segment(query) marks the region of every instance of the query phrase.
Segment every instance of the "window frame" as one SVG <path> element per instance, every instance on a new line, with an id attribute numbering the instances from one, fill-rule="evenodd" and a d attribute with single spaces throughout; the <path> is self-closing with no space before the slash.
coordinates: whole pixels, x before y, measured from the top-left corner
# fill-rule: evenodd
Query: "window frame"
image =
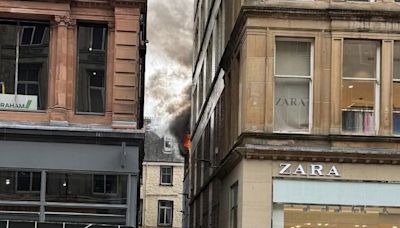
<path id="1" fill-rule="evenodd" d="M 170 200 L 158 200 L 158 207 L 157 220 L 157 224 L 158 226 L 167 227 L 172 227 L 173 223 L 174 201 Z M 160 223 L 160 217 L 161 219 L 160 213 L 161 215 L 161 210 L 165 209 L 164 214 L 164 222 L 165 222 L 167 216 L 167 210 L 169 209 L 171 214 L 170 215 L 171 221 L 169 224 L 167 223 Z M 165 202 L 170 204 L 170 207 L 165 206 L 161 206 L 160 207 L 161 203 L 165 203 Z"/>
<path id="2" fill-rule="evenodd" d="M 173 140 L 172 138 L 168 136 L 164 136 L 163 141 L 163 153 L 166 154 L 172 154 L 173 152 Z M 167 146 L 168 142 L 171 145 Z"/>
<path id="3" fill-rule="evenodd" d="M 273 133 L 280 133 L 301 134 L 310 134 L 312 130 L 313 124 L 313 80 L 314 76 L 315 46 L 315 37 L 296 37 L 276 36 L 274 43 L 274 72 L 273 79 L 274 77 L 273 83 L 274 87 L 273 102 Z M 291 131 L 277 130 L 275 124 L 275 84 L 277 78 L 301 79 L 309 79 L 309 122 L 308 131 Z M 294 75 L 280 75 L 276 74 L 276 63 L 277 51 L 276 44 L 278 41 L 299 42 L 310 42 L 310 76 Z"/>
<path id="4" fill-rule="evenodd" d="M 108 62 L 109 44 L 110 40 L 108 35 L 109 31 L 108 25 L 106 21 L 88 22 L 83 21 L 77 23 L 76 30 L 76 34 L 75 39 L 77 43 L 76 47 L 76 58 L 75 77 L 74 102 L 75 102 L 74 106 L 76 115 L 86 115 L 101 116 L 105 116 L 107 111 L 107 105 L 108 101 L 107 97 L 108 75 Z M 78 110 L 79 102 L 80 99 L 77 92 L 79 87 L 79 80 L 80 70 L 79 65 L 80 67 L 79 61 L 80 62 L 79 56 L 80 52 L 79 47 L 79 28 L 81 27 L 90 28 L 90 41 L 89 45 L 90 51 L 96 53 L 105 51 L 104 52 L 105 57 L 104 62 L 104 91 L 103 112 L 93 112 L 89 111 L 87 112 Z M 103 49 L 93 49 L 92 45 L 93 41 L 93 29 L 96 27 L 101 27 L 106 29 L 103 32 Z M 89 68 L 91 69 L 86 69 L 86 73 L 88 70 L 93 71 L 97 71 L 98 69 Z M 89 85 L 87 89 L 91 89 Z"/>
<path id="5" fill-rule="evenodd" d="M 239 196 L 239 182 L 237 181 L 230 186 L 229 199 L 229 227 L 232 228 L 237 228 L 238 226 L 238 214 Z M 236 218 L 233 218 L 233 213 L 235 210 Z M 233 224 L 233 219 L 236 219 L 235 224 Z M 237 201 L 233 202 L 235 198 L 236 200 Z M 234 193 L 235 195 L 236 193 L 236 199 L 235 197 Z"/>
<path id="6" fill-rule="evenodd" d="M 399 83 L 400 85 L 400 76 L 397 80 L 395 77 L 395 74 L 394 69 L 395 59 L 396 43 L 398 43 L 399 49 L 400 52 L 400 40 L 394 40 L 393 43 L 393 58 L 392 60 L 393 64 L 392 69 L 393 67 L 392 76 L 392 94 L 394 94 L 394 87 L 395 83 Z M 399 111 L 395 111 L 394 108 L 394 95 L 392 95 L 392 105 L 391 103 L 392 108 L 391 119 L 392 117 L 391 125 L 392 135 L 396 136 L 400 136 L 400 132 L 396 133 L 394 130 L 394 114 L 400 114 L 400 109 Z M 400 70 L 399 72 L 399 77 L 400 75 Z M 400 3 L 400 1 L 396 2 L 399 3 Z"/>
<path id="7" fill-rule="evenodd" d="M 21 171 L 15 171 L 15 192 L 18 193 L 40 193 L 41 191 L 41 172 L 31 171 L 23 171 L 19 170 Z M 18 190 L 18 182 L 19 184 L 18 176 L 20 172 L 29 173 L 30 177 L 29 182 L 29 190 Z M 39 174 L 40 178 L 39 186 L 39 190 L 32 190 L 33 182 L 33 173 L 35 173 Z"/>
<path id="8" fill-rule="evenodd" d="M 14 93 L 10 93 L 9 95 L 24 95 L 22 94 L 18 94 L 19 75 L 20 59 L 21 59 L 20 52 L 21 47 L 25 48 L 31 46 L 36 48 L 42 46 L 46 34 L 47 32 L 49 36 L 49 40 L 47 56 L 47 67 L 42 69 L 46 69 L 47 85 L 46 83 L 47 96 L 45 100 L 49 100 L 49 93 L 50 67 L 51 67 L 49 63 L 50 59 L 51 45 L 51 36 L 50 21 L 42 20 L 44 21 L 37 20 L 29 21 L 22 19 L 17 18 L 12 20 L 0 20 L 0 24 L 14 25 L 17 29 L 17 35 L 15 41 L 15 57 L 14 86 Z M 47 112 L 48 108 L 48 102 L 46 102 L 46 106 L 40 109 L 39 103 L 41 102 L 41 96 L 39 93 L 37 96 L 37 110 L 0 109 L 0 111 L 19 112 L 42 113 Z M 35 34 L 37 25 L 44 26 L 44 30 L 41 39 L 40 43 L 34 44 L 33 41 Z M 22 40 L 24 31 L 24 28 L 32 28 L 33 30 L 31 35 L 29 44 L 22 44 Z M 3 82 L 0 82 L 1 94 L 7 94 L 5 90 L 6 86 Z M 39 77 L 38 79 L 38 88 L 40 89 Z M 40 69 L 39 73 L 43 71 Z"/>
<path id="9" fill-rule="evenodd" d="M 340 83 L 342 87 L 344 81 L 353 81 L 358 82 L 356 81 L 367 82 L 374 82 L 374 106 L 373 110 L 374 112 L 374 130 L 373 135 L 377 135 L 379 130 L 380 116 L 379 110 L 380 106 L 380 95 L 381 73 L 382 45 L 382 41 L 377 39 L 359 38 L 361 39 L 349 38 L 342 38 L 342 54 L 341 61 L 342 61 L 341 65 L 342 69 Z M 378 45 L 376 51 L 375 58 L 376 56 L 376 61 L 375 78 L 364 78 L 348 77 L 344 77 L 343 73 L 344 63 L 343 64 L 344 56 L 344 44 L 346 40 L 373 41 L 377 41 Z M 341 125 L 340 129 L 342 134 L 349 135 L 371 135 L 369 134 L 361 133 L 357 132 L 345 131 L 343 129 L 343 119 L 342 114 L 344 109 L 342 109 L 342 89 L 340 92 L 340 111 Z"/>
<path id="10" fill-rule="evenodd" d="M 165 186 L 173 186 L 173 166 L 160 166 L 160 185 Z M 172 181 L 170 183 L 166 182 L 163 182 L 163 169 L 170 169 L 171 171 L 169 175 L 171 176 L 170 180 Z"/>
<path id="11" fill-rule="evenodd" d="M 114 196 L 118 195 L 119 189 L 119 175 L 107 174 L 92 174 L 92 191 L 93 195 L 103 195 Z M 116 178 L 117 183 L 116 188 L 116 190 L 117 191 L 108 193 L 106 190 L 107 176 L 115 176 Z M 103 182 L 104 186 L 103 188 L 103 192 L 96 192 L 95 189 L 95 176 L 103 176 Z"/>

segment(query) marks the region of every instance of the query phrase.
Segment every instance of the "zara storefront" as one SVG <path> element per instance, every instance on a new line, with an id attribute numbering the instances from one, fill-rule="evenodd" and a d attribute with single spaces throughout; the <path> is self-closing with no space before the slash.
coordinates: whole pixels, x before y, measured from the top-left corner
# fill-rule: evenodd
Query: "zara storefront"
<path id="1" fill-rule="evenodd" d="M 400 182 L 399 167 L 395 165 L 363 164 L 339 163 L 340 164 L 323 163 L 273 162 L 272 195 L 272 228 L 337 228 L 400 228 Z"/>

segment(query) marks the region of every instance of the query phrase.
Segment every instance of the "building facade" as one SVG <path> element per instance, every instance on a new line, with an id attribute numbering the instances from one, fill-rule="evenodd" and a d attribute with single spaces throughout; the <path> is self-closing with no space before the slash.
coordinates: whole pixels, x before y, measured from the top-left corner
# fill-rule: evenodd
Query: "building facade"
<path id="1" fill-rule="evenodd" d="M 145 155 L 143 163 L 143 171 L 141 185 L 140 204 L 141 211 L 140 227 L 146 228 L 167 227 L 174 227 L 178 228 L 182 227 L 182 210 L 184 166 L 184 159 L 180 153 L 177 143 L 170 137 L 160 137 L 152 131 L 146 132 L 145 147 Z"/>
<path id="2" fill-rule="evenodd" d="M 354 1 L 330 0 L 295 1 L 245 0 L 196 0 L 195 5 L 194 55 L 192 97 L 192 149 L 190 153 L 190 227 L 217 227 L 221 228 L 252 227 L 294 228 L 315 227 L 387 227 L 396 228 L 400 226 L 400 203 L 398 196 L 400 190 L 399 115 L 400 13 L 400 4 L 391 0 Z"/>
<path id="3" fill-rule="evenodd" d="M 144 145 L 143 114 L 143 87 L 146 27 L 146 0 L 93 1 L 79 0 L 48 0 L 14 1 L 0 1 L 0 90 L 0 126 L 1 130 L 0 153 L 0 220 L 9 220 L 5 227 L 18 227 L 13 220 L 46 222 L 126 225 L 136 227 L 140 168 Z"/>

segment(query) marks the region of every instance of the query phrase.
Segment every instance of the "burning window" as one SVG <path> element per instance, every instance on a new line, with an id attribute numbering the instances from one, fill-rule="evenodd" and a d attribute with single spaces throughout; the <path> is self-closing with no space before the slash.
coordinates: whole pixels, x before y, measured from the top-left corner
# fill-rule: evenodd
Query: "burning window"
<path id="1" fill-rule="evenodd" d="M 76 98 L 77 102 L 77 113 L 104 113 L 105 108 L 106 68 L 107 40 L 107 28 L 103 25 L 96 25 L 80 24 L 78 27 L 78 69 Z"/>
<path id="2" fill-rule="evenodd" d="M 16 21 L 0 21 L 0 31 L 3 35 L 0 38 L 0 84 L 1 88 L 0 101 L 0 109 L 5 110 L 21 110 L 25 111 L 44 110 L 47 108 L 48 71 L 49 36 L 50 36 L 48 23 L 36 22 L 38 23 L 28 23 Z"/>

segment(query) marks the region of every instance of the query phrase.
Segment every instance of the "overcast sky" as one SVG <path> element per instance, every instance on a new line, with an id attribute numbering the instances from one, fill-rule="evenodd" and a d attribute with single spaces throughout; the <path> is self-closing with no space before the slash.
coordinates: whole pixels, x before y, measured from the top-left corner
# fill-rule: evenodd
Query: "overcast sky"
<path id="1" fill-rule="evenodd" d="M 192 36 L 193 0 L 148 0 L 148 19 L 147 24 L 148 38 L 149 42 L 147 51 L 146 62 L 145 117 L 160 117 L 163 121 L 167 122 L 184 110 L 190 105 L 190 101 L 192 60 Z"/>

